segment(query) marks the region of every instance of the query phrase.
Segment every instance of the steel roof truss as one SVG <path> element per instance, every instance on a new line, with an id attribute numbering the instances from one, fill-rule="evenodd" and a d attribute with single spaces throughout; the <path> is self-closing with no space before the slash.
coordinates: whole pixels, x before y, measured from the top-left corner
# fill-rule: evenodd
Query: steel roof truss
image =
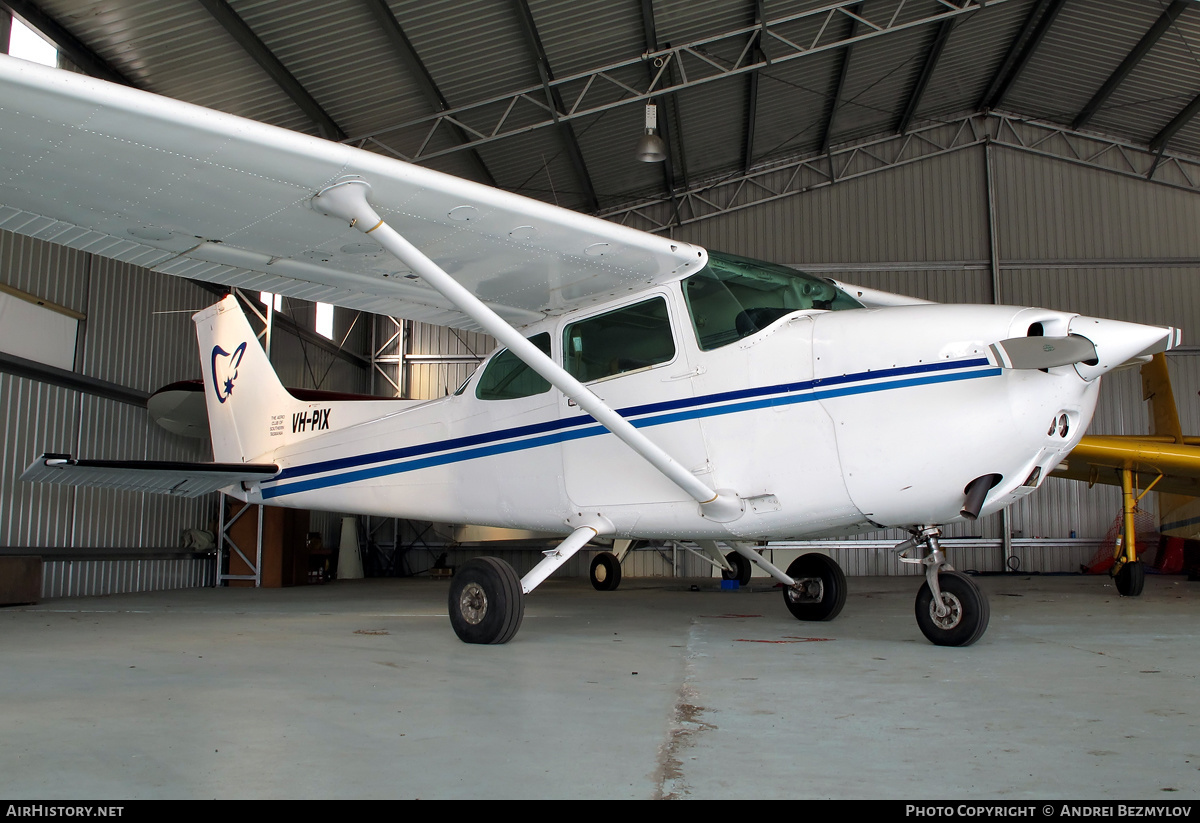
<path id="1" fill-rule="evenodd" d="M 363 0 L 368 10 L 380 24 L 380 29 L 389 42 L 393 51 L 408 68 L 418 87 L 435 112 L 450 110 L 451 106 L 438 86 L 385 0 Z M 496 182 L 490 170 L 477 151 L 473 148 L 469 152 L 472 161 L 484 182 L 496 187 Z M 472 140 L 461 125 L 450 120 L 449 125 L 459 143 L 466 144 Z M 427 138 L 423 146 L 429 144 Z"/>
<path id="2" fill-rule="evenodd" d="M 760 167 L 745 175 L 707 180 L 677 194 L 683 205 L 675 212 L 664 195 L 600 214 L 610 220 L 652 232 L 664 231 L 678 224 L 694 222 L 856 178 L 990 142 L 995 145 L 1129 177 L 1138 178 L 1200 194 L 1200 161 L 1177 156 L 1163 155 L 1129 142 L 1075 132 L 1061 126 L 995 112 L 965 116 L 956 120 L 922 125 L 903 135 L 892 135 L 834 149 L 828 155 L 814 154 Z"/>
<path id="3" fill-rule="evenodd" d="M 456 123 L 465 113 L 496 123 L 491 129 L 477 129 L 490 135 L 465 145 L 448 147 L 404 158 L 416 163 L 486 142 L 554 125 L 561 121 L 584 117 L 696 86 L 829 50 L 843 48 L 865 40 L 973 13 L 984 7 L 984 0 L 938 0 L 938 8 L 901 22 L 895 9 L 885 18 L 864 10 L 851 14 L 849 9 L 859 6 L 863 0 L 840 0 L 827 6 L 737 28 L 696 41 L 652 51 L 637 57 L 547 82 L 562 95 L 565 105 L 560 113 L 547 110 L 548 115 L 530 123 L 505 129 L 505 119 L 517 106 L 545 93 L 541 84 L 432 115 L 421 117 L 347 140 L 353 142 L 454 117 Z M 806 47 L 781 34 L 779 28 L 800 22 L 817 23 L 818 33 Z M 859 31 L 852 36 L 825 37 L 832 19 L 860 20 Z M 620 79 L 623 70 L 640 69 L 647 61 L 656 70 L 644 86 L 635 86 Z M 780 46 L 773 49 L 769 62 L 764 54 L 745 50 L 746 39 L 756 32 Z M 710 50 L 718 54 L 725 45 L 742 55 L 734 64 L 726 64 L 707 55 Z M 596 100 L 597 89 L 616 87 L 625 93 L 620 99 Z M 990 7 L 1010 0 L 985 0 Z M 673 65 L 678 78 L 667 69 Z"/>

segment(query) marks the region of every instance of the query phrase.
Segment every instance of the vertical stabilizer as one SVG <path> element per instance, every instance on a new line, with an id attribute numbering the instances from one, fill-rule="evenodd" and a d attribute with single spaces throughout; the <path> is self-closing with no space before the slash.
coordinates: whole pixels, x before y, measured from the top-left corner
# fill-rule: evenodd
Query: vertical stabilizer
<path id="1" fill-rule="evenodd" d="M 194 315 L 205 387 L 205 396 L 215 461 L 233 463 L 252 462 L 285 443 L 281 433 L 284 419 L 298 403 L 282 385 L 235 298 L 231 294 L 217 304 Z"/>

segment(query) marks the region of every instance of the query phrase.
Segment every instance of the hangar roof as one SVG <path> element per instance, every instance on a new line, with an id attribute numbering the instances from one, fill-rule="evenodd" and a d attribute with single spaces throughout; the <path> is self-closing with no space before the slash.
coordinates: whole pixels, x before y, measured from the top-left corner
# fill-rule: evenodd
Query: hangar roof
<path id="1" fill-rule="evenodd" d="M 0 0 L 9 9 L 51 38 L 84 71 L 158 93 L 300 131 L 344 141 L 578 210 L 599 213 L 666 194 L 692 192 L 792 158 L 819 158 L 856 141 L 900 134 L 971 113 L 1004 112 L 1082 134 L 1106 135 L 1147 151 L 1200 157 L 1200 7 L 1189 0 L 440 0 Z M 666 163 L 639 163 L 633 156 L 647 101 L 657 103 L 659 130 L 669 145 Z"/>

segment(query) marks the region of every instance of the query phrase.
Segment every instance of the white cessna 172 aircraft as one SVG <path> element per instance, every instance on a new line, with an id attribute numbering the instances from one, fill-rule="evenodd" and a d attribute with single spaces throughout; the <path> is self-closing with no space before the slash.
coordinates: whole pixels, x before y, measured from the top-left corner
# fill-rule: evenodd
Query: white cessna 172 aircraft
<path id="1" fill-rule="evenodd" d="M 782 583 L 786 607 L 800 620 L 831 620 L 846 602 L 845 575 L 826 555 L 806 553 L 782 571 L 753 550 L 747 541 L 839 535 L 885 527 L 909 529 L 901 557 L 926 568 L 915 611 L 922 631 L 936 644 L 968 645 L 986 630 L 989 606 L 973 581 L 951 569 L 938 543 L 939 525 L 996 511 L 1034 490 L 1081 438 L 1093 414 L 1101 374 L 1178 343 L 1176 331 L 1037 308 L 935 304 L 860 288 L 650 235 L 375 154 L 61 71 L 0 57 L 0 227 L 180 276 L 488 332 L 502 345 L 457 393 L 435 401 L 303 402 L 284 390 L 232 296 L 195 315 L 215 462 L 198 465 L 40 458 L 22 475 L 27 479 L 196 495 L 219 489 L 252 503 L 552 531 L 568 536 L 522 579 L 498 558 L 480 558 L 461 566 L 450 587 L 449 610 L 454 631 L 467 643 L 504 643 L 522 623 L 524 596 L 595 536 L 696 540 L 724 570 L 732 567 L 716 548 L 723 541 Z"/>

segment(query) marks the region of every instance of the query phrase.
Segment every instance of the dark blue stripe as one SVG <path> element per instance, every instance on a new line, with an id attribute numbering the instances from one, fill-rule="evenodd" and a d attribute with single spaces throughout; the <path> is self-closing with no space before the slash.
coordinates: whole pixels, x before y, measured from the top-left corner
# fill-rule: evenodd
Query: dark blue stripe
<path id="1" fill-rule="evenodd" d="M 393 463 L 327 477 L 261 489 L 263 499 L 298 493 L 437 466 L 530 449 L 604 434 L 608 432 L 602 425 L 593 426 L 510 442 L 446 453 L 405 462 Z M 877 383 L 774 397 L 658 416 L 630 422 L 639 429 L 694 419 L 717 416 L 770 407 L 810 402 L 817 400 L 923 385 L 930 385 L 1000 375 L 1001 369 L 993 368 L 988 370 Z"/>
<path id="2" fill-rule="evenodd" d="M 429 454 L 590 425 L 596 422 L 590 415 L 582 414 L 576 417 L 493 431 L 423 444 L 345 457 L 287 468 L 268 482 L 276 483 L 299 477 L 379 463 L 390 462 Z M 703 396 L 623 408 L 616 411 L 624 417 L 630 418 L 648 414 L 749 398 L 791 393 L 870 379 L 875 380 L 901 375 L 926 373 L 986 365 L 988 361 L 984 358 L 946 362 L 880 370 L 764 387 L 718 393 Z"/>
<path id="3" fill-rule="evenodd" d="M 1186 526 L 1190 526 L 1200 524 L 1200 516 L 1169 523 L 1162 523 L 1160 526 L 1160 531 L 1165 533 L 1170 530 L 1178 529 Z"/>

